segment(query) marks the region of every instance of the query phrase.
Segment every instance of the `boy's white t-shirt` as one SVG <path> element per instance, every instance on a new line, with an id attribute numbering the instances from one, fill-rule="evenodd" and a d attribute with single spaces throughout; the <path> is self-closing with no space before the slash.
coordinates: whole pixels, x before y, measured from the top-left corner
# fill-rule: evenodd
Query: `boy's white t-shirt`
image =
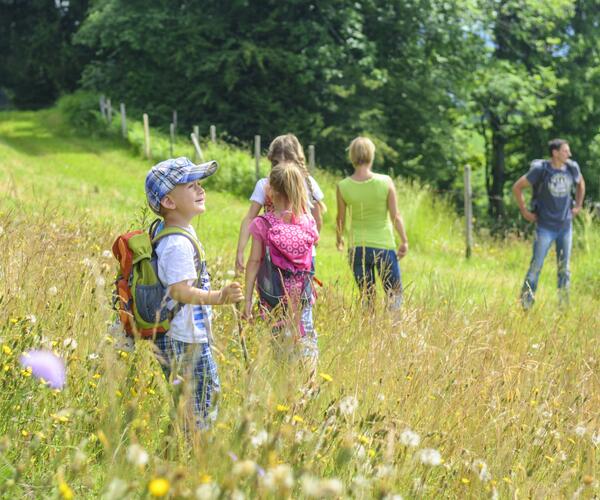
<path id="1" fill-rule="evenodd" d="M 158 276 L 162 284 L 167 287 L 176 283 L 187 281 L 189 285 L 194 285 L 199 276 L 195 265 L 196 253 L 192 243 L 187 237 L 180 235 L 171 235 L 159 241 L 156 250 L 158 261 Z M 198 305 L 184 304 L 170 322 L 170 328 L 167 334 L 172 338 L 187 343 L 205 343 L 209 341 L 210 335 L 210 325 L 212 314 L 211 305 Z M 210 290 L 210 278 L 205 266 L 198 287 L 204 290 Z M 192 226 L 183 228 L 197 239 L 196 234 Z M 172 309 L 176 304 L 174 300 L 169 298 L 167 304 L 168 308 Z"/>
<path id="2" fill-rule="evenodd" d="M 266 193 L 265 189 L 268 184 L 268 178 L 259 179 L 256 184 L 253 192 L 249 200 L 260 204 L 260 205 L 264 206 L 266 201 Z M 324 199 L 324 195 L 316 181 L 312 176 L 308 176 L 307 185 L 309 181 L 312 188 L 312 200 L 311 198 L 310 189 L 308 189 L 308 205 L 311 209 L 313 206 L 313 201 L 321 201 Z"/>

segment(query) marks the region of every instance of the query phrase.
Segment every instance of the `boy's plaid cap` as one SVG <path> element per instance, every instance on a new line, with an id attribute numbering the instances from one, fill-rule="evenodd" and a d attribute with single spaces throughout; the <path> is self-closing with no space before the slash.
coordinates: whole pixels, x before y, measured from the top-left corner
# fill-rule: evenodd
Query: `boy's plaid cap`
<path id="1" fill-rule="evenodd" d="M 218 168 L 218 164 L 215 160 L 197 165 L 185 157 L 180 157 L 175 159 L 169 159 L 161 162 L 152 167 L 149 171 L 146 178 L 145 185 L 146 196 L 150 207 L 156 214 L 160 214 L 160 202 L 164 196 L 170 193 L 177 184 L 182 184 L 202 179 L 210 176 L 215 173 Z"/>

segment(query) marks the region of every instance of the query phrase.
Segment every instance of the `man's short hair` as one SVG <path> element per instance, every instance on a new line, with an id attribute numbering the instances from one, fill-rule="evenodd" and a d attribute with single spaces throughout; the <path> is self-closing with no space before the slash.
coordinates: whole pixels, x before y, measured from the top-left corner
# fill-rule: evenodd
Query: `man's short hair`
<path id="1" fill-rule="evenodd" d="M 563 139 L 556 138 L 548 142 L 548 148 L 550 156 L 552 156 L 552 152 L 555 150 L 558 151 L 564 144 L 568 144 L 568 141 L 567 141 Z"/>

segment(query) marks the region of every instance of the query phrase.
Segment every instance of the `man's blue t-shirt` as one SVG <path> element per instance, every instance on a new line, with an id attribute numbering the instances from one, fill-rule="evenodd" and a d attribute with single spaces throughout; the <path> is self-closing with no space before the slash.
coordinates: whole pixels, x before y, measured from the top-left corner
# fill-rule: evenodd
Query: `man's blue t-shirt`
<path id="1" fill-rule="evenodd" d="M 538 218 L 537 224 L 545 229 L 556 230 L 562 230 L 571 223 L 572 217 L 572 186 L 579 183 L 581 179 L 580 169 L 577 163 L 571 160 L 560 168 L 553 168 L 549 161 L 534 161 L 526 177 L 533 189 L 536 202 L 535 212 Z"/>

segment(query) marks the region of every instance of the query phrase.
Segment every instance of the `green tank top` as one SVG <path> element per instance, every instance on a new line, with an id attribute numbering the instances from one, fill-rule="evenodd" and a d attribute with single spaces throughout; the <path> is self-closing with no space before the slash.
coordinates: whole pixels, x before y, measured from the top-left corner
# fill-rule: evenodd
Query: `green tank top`
<path id="1" fill-rule="evenodd" d="M 372 178 L 366 181 L 356 181 L 348 177 L 338 183 L 339 190 L 346 205 L 349 218 L 350 237 L 349 246 L 354 247 L 363 246 L 384 249 L 395 249 L 395 242 L 392 223 L 388 211 L 388 199 L 389 187 L 391 180 L 389 176 L 375 173 Z"/>

